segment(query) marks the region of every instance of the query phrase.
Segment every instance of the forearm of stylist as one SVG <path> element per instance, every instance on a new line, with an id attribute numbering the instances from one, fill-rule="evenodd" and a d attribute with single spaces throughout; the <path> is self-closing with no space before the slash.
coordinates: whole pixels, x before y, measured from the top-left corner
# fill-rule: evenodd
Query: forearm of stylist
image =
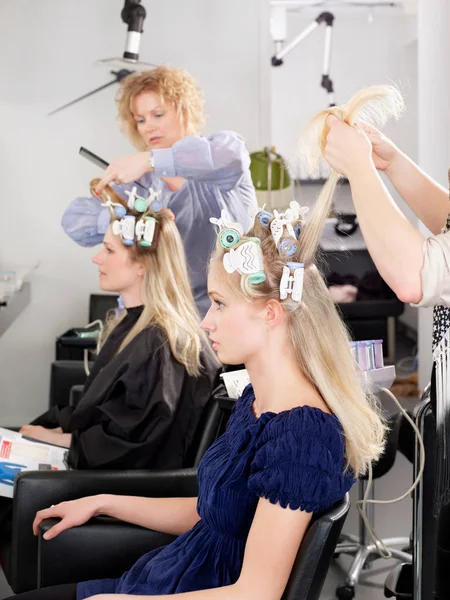
<path id="1" fill-rule="evenodd" d="M 411 224 L 399 210 L 379 176 L 372 159 L 372 146 L 367 136 L 362 130 L 351 127 L 331 115 L 327 122 L 330 127 L 325 150 L 325 158 L 330 166 L 347 177 L 350 183 L 354 205 L 365 241 L 374 262 L 382 277 L 402 301 L 415 303 L 420 301 L 422 294 L 420 273 L 423 266 L 423 245 L 425 238 Z"/>
<path id="2" fill-rule="evenodd" d="M 147 172 L 152 171 L 153 167 L 151 163 L 152 153 L 149 149 L 149 151 L 140 152 L 135 154 L 122 157 L 112 163 L 106 168 L 103 176 L 96 187 L 95 192 L 99 195 L 105 187 L 110 183 L 125 184 L 129 184 L 143 176 Z"/>
<path id="3" fill-rule="evenodd" d="M 103 176 L 96 187 L 95 192 L 99 195 L 105 187 L 110 183 L 123 184 L 128 184 L 140 178 L 146 173 L 154 170 L 152 164 L 153 152 L 150 150 L 120 158 L 109 165 L 105 171 Z M 177 176 L 161 177 L 166 184 L 169 190 L 173 192 L 178 191 L 183 185 L 186 179 Z"/>
<path id="4" fill-rule="evenodd" d="M 430 230 L 435 235 L 439 234 L 449 212 L 448 191 L 425 173 L 389 139 L 374 127 L 365 125 L 364 129 L 372 145 L 372 157 L 376 168 L 384 171 L 402 197 L 406 201 L 417 216 Z"/>

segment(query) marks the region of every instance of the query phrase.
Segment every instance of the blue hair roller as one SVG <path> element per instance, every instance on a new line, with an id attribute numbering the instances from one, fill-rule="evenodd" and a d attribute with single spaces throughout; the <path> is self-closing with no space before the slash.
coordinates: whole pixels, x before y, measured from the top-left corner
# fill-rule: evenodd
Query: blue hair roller
<path id="1" fill-rule="evenodd" d="M 270 213 L 266 211 L 261 211 L 257 216 L 258 222 L 259 222 L 261 226 L 267 228 L 271 219 L 273 215 Z"/>
<path id="2" fill-rule="evenodd" d="M 302 226 L 301 223 L 297 223 L 294 227 L 294 232 L 297 239 L 299 239 L 301 231 Z"/>
<path id="3" fill-rule="evenodd" d="M 280 246 L 280 252 L 284 252 L 288 257 L 292 256 L 296 253 L 297 249 L 297 244 L 287 239 L 285 239 L 281 241 Z"/>
<path id="4" fill-rule="evenodd" d="M 114 209 L 115 214 L 117 218 L 121 219 L 121 218 L 125 217 L 126 213 L 126 208 L 123 206 L 115 206 Z"/>
<path id="5" fill-rule="evenodd" d="M 161 202 L 157 198 L 150 203 L 150 209 L 155 213 L 156 213 L 162 210 L 163 206 Z"/>

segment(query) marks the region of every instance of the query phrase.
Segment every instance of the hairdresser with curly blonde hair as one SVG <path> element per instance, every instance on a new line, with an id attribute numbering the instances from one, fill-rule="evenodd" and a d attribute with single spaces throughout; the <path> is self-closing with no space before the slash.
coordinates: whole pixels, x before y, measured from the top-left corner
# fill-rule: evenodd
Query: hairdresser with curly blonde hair
<path id="1" fill-rule="evenodd" d="M 132 74 L 124 79 L 117 95 L 118 114 L 122 131 L 140 152 L 117 159 L 107 168 L 95 191 L 99 193 L 109 184 L 115 184 L 116 190 L 126 201 L 136 179 L 146 190 L 151 186 L 161 192 L 160 201 L 173 211 L 185 248 L 194 296 L 200 314 L 204 314 L 208 308 L 206 264 L 215 242 L 208 217 L 219 217 L 221 210 L 225 208 L 231 217 L 247 228 L 249 224 L 248 208 L 256 205 L 256 197 L 249 170 L 250 158 L 243 139 L 234 132 L 224 131 L 205 137 L 200 136 L 204 120 L 204 97 L 194 78 L 184 70 L 158 66 L 155 70 Z M 83 246 L 100 244 L 109 222 L 105 209 L 101 210 L 95 198 L 75 198 L 65 212 L 62 224 L 69 236 Z"/>

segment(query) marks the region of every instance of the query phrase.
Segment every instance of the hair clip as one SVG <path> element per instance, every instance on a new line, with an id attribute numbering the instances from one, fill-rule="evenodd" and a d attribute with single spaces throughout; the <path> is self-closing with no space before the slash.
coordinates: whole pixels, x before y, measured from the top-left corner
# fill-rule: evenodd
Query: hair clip
<path id="1" fill-rule="evenodd" d="M 304 263 L 292 262 L 288 262 L 283 268 L 283 272 L 280 284 L 280 299 L 282 300 L 286 299 L 288 295 L 291 295 L 292 299 L 297 302 L 301 302 L 302 297 L 304 273 Z M 293 271 L 293 275 L 291 275 L 291 270 Z"/>
<path id="2" fill-rule="evenodd" d="M 148 247 L 152 246 L 155 231 L 156 221 L 155 217 L 145 216 L 136 223 L 135 229 L 136 237 L 140 246 L 144 247 Z"/>
<path id="3" fill-rule="evenodd" d="M 127 215 L 120 220 L 114 221 L 112 225 L 112 230 L 114 234 L 121 236 L 122 242 L 126 245 L 134 245 L 135 229 L 135 224 L 136 220 L 135 216 Z"/>
<path id="4" fill-rule="evenodd" d="M 148 203 L 145 199 L 137 195 L 137 187 L 133 186 L 132 190 L 125 190 L 125 193 L 128 197 L 127 205 L 130 210 L 134 210 L 138 212 L 144 212 L 147 208 Z"/>
<path id="5" fill-rule="evenodd" d="M 107 193 L 107 199 L 103 204 L 102 202 L 102 206 L 107 207 L 110 211 L 113 217 L 122 218 L 126 215 L 126 209 L 122 204 L 114 202 L 112 202 L 110 197 Z"/>
<path id="6" fill-rule="evenodd" d="M 296 220 L 303 219 L 309 210 L 309 207 L 300 207 L 297 201 L 291 201 L 288 209 L 281 213 L 274 209 L 274 216 L 275 216 L 270 225 L 271 231 L 276 247 L 282 236 L 284 227 L 285 225 L 288 232 L 294 239 L 299 239 L 292 224 Z M 298 231 L 299 236 L 300 231 Z"/>
<path id="7" fill-rule="evenodd" d="M 149 196 L 147 201 L 149 206 L 152 211 L 152 212 L 156 213 L 162 210 L 163 206 L 161 200 L 160 202 L 159 197 L 162 192 L 162 190 L 155 191 L 151 186 L 148 191 L 149 191 Z"/>
<path id="8" fill-rule="evenodd" d="M 298 248 L 297 244 L 289 239 L 285 239 L 280 242 L 280 246 L 279 248 L 280 252 L 285 253 L 287 257 L 293 256 L 296 252 Z"/>
<path id="9" fill-rule="evenodd" d="M 244 243 L 235 249 L 231 249 L 228 253 L 224 254 L 223 263 L 225 270 L 230 274 L 237 270 L 242 275 L 249 275 L 249 282 L 253 284 L 261 283 L 266 280 L 266 276 L 264 272 L 263 258 L 260 243 L 253 239 Z"/>

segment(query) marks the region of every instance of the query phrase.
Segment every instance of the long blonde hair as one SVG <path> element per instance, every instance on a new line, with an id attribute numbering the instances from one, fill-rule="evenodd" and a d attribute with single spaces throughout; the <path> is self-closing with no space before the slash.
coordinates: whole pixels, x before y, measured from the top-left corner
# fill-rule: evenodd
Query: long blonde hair
<path id="1" fill-rule="evenodd" d="M 253 238 L 259 238 L 263 256 L 266 281 L 259 284 L 251 284 L 246 276 L 230 276 L 223 271 L 223 277 L 234 293 L 250 302 L 256 299 L 280 299 L 280 285 L 283 269 L 287 261 L 304 263 L 304 277 L 302 299 L 299 304 L 289 297 L 279 302 L 288 314 L 288 328 L 298 367 L 320 394 L 330 409 L 339 419 L 345 436 L 347 465 L 358 476 L 366 472 L 370 463 L 379 458 L 383 451 L 386 428 L 376 398 L 363 390 L 359 375 L 359 369 L 350 351 L 350 336 L 340 317 L 322 276 L 315 264 L 320 236 L 331 205 L 333 193 L 338 177 L 334 172 L 324 186 L 310 218 L 306 223 L 302 218 L 291 224 L 300 229 L 295 253 L 288 256 L 279 248 L 286 239 L 286 247 L 296 241 L 285 230 L 277 248 L 270 230 L 270 226 L 262 226 L 257 218 L 245 237 L 240 240 L 239 245 Z M 319 156 L 326 136 L 326 117 L 331 112 L 351 123 L 355 122 L 358 116 L 364 115 L 364 119 L 378 115 L 377 124 L 388 114 L 397 114 L 400 104 L 398 92 L 392 88 L 382 86 L 358 93 L 345 107 L 335 107 L 322 112 L 313 120 L 312 155 Z M 222 265 L 223 256 L 226 251 L 218 241 L 212 260 Z"/>
<path id="2" fill-rule="evenodd" d="M 135 117 L 132 111 L 132 100 L 143 92 L 155 92 L 162 102 L 173 102 L 180 123 L 185 129 L 186 135 L 200 135 L 203 127 L 205 118 L 204 111 L 204 96 L 196 80 L 186 71 L 182 69 L 161 66 L 152 70 L 134 73 L 123 79 L 116 95 L 116 101 L 118 109 L 118 116 L 123 133 L 128 137 L 135 147 L 140 150 L 146 150 L 147 146 L 138 133 Z"/>
<path id="3" fill-rule="evenodd" d="M 137 261 L 144 265 L 144 274 L 142 289 L 143 310 L 138 320 L 124 339 L 119 349 L 119 353 L 142 331 L 150 325 L 158 326 L 167 337 L 172 354 L 178 361 L 184 365 L 189 375 L 198 376 L 202 370 L 201 353 L 206 352 L 215 360 L 214 355 L 208 344 L 204 331 L 200 328 L 200 318 L 194 300 L 189 280 L 185 253 L 180 235 L 173 219 L 173 214 L 167 209 L 163 208 L 155 214 L 149 208 L 144 215 L 156 218 L 155 236 L 151 247 L 145 247 L 135 244 L 126 247 L 132 261 Z M 107 186 L 101 194 L 102 199 L 119 203 L 127 209 L 127 214 L 140 218 L 142 214 L 129 209 L 124 201 L 111 187 Z M 108 319 L 102 344 L 124 316 Z M 99 179 L 91 181 L 91 189 L 95 189 Z"/>

